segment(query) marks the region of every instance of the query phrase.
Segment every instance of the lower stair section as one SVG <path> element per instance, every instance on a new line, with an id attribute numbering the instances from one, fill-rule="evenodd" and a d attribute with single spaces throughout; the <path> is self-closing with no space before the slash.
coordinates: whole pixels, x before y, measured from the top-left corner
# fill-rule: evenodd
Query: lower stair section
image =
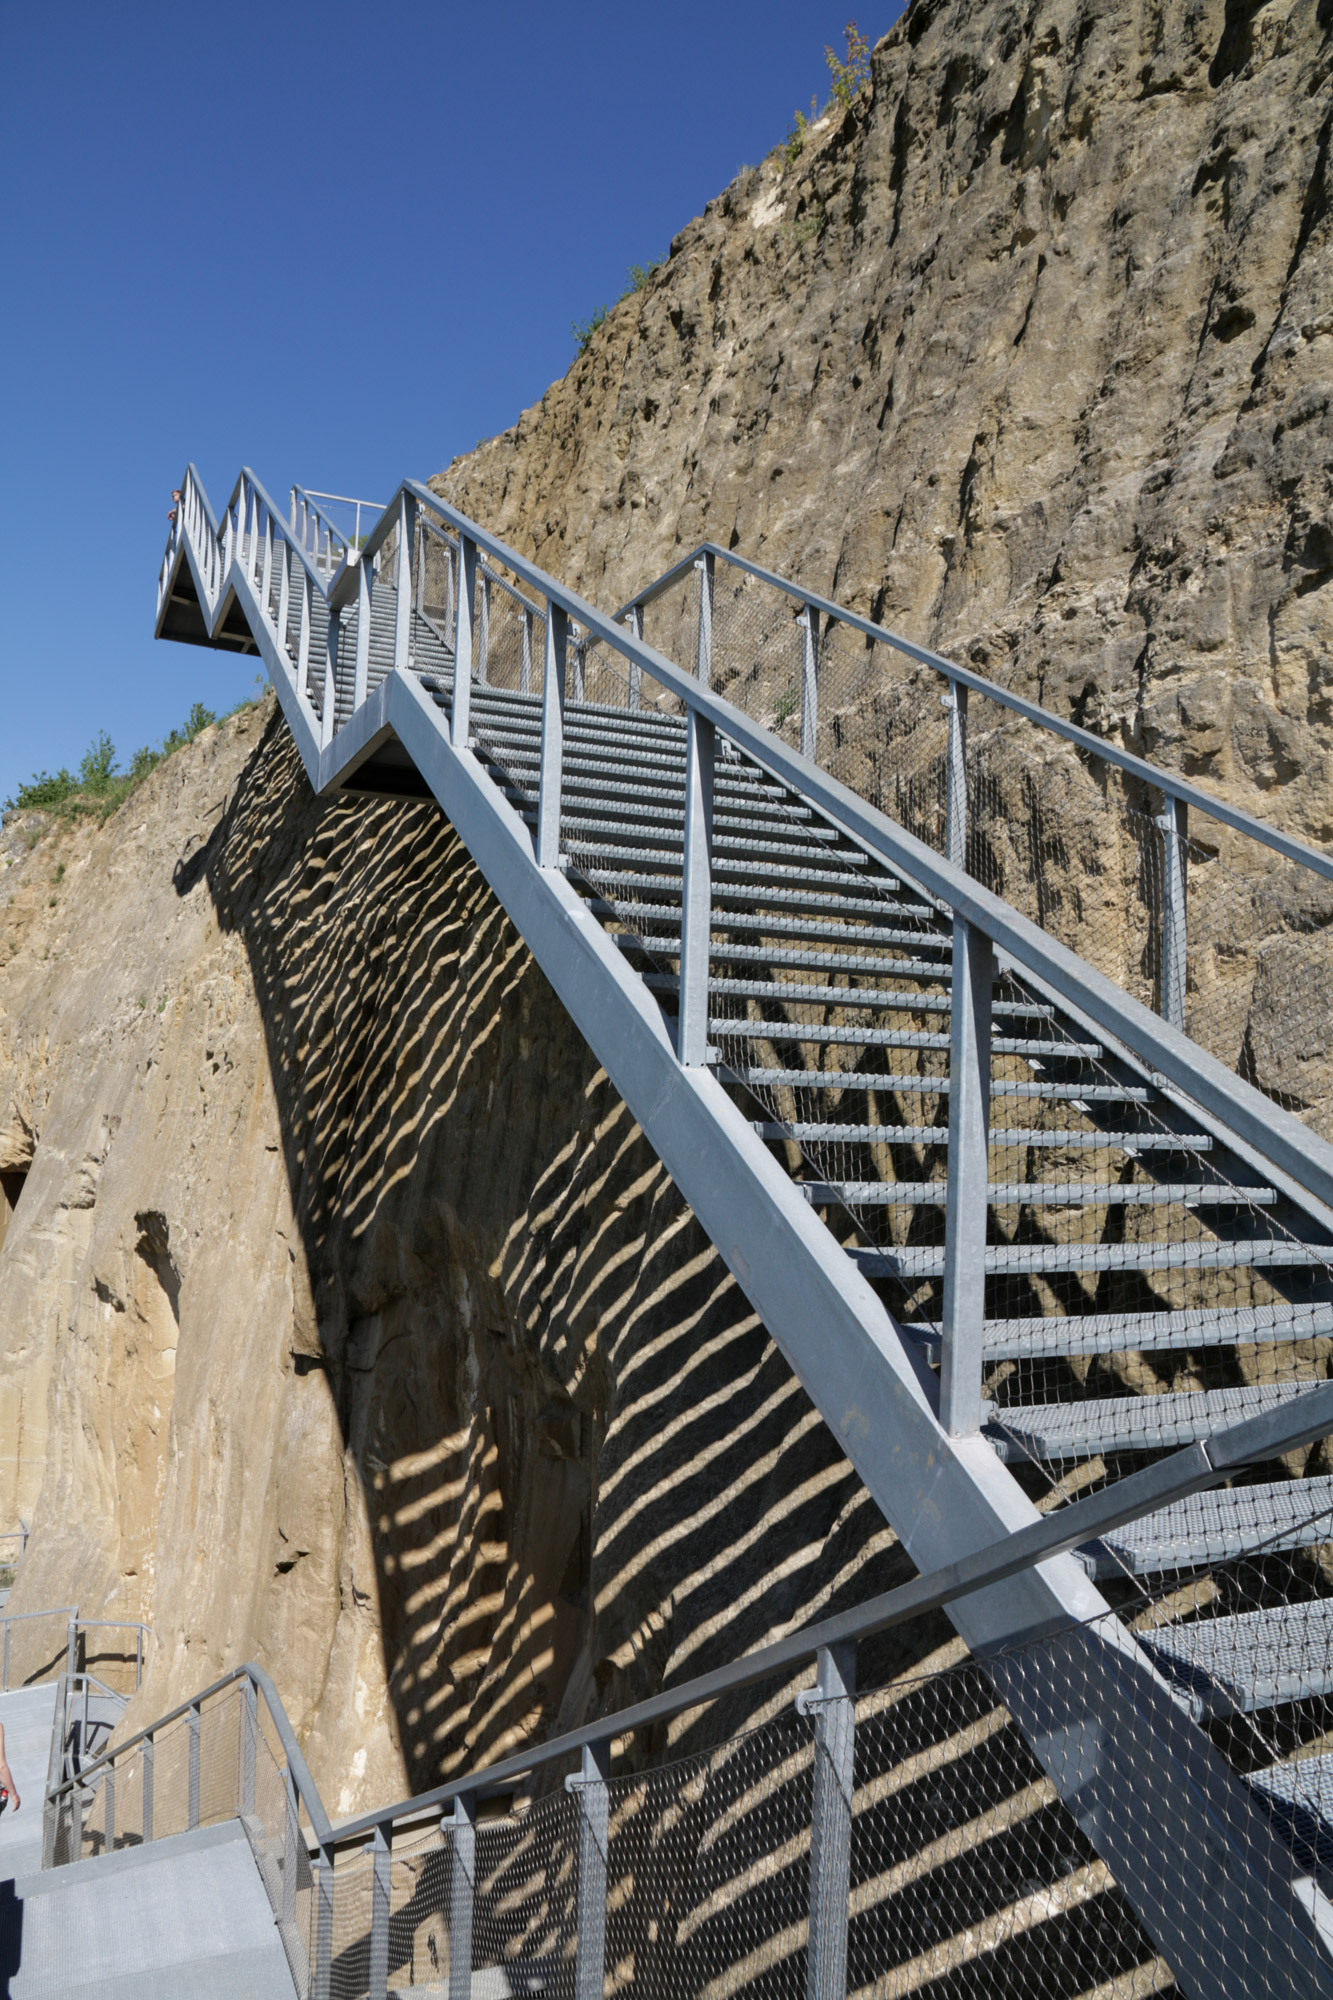
<path id="1" fill-rule="evenodd" d="M 0 1988 L 13 2000 L 56 2000 L 56 1996 L 97 1995 L 100 2000 L 274 2000 L 293 2000 L 295 1989 L 270 1906 L 242 1823 L 233 1821 L 0 1883 Z M 41 1819 L 39 1782 L 30 1801 L 39 1839 Z"/>

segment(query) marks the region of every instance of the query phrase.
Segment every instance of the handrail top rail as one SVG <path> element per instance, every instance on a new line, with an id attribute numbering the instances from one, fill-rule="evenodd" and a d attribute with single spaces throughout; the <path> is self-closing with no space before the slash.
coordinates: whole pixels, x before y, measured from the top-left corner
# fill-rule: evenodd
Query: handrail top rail
<path id="1" fill-rule="evenodd" d="M 1126 772 L 1140 781 L 1246 835 L 1333 882 L 1333 856 L 1225 802 L 1185 779 L 1083 728 L 957 662 L 713 542 L 704 542 L 620 607 L 614 615 L 618 622 L 653 600 L 694 567 L 701 557 L 711 555 L 775 588 L 797 602 L 934 670 L 954 685 L 963 686 Z"/>
<path id="2" fill-rule="evenodd" d="M 39 1619 L 61 1617 L 78 1619 L 78 1606 L 66 1606 L 25 1613 L 11 1613 L 6 1610 L 0 1610 L 0 1623 L 9 1623 L 22 1622 Z M 82 1624 L 89 1621 L 77 1620 Z"/>
<path id="3" fill-rule="evenodd" d="M 1023 970 L 1092 1020 L 1100 1032 L 1121 1045 L 1329 1207 L 1333 1207 L 1333 1146 L 1030 920 L 854 791 L 576 593 L 420 482 L 402 480 L 355 560 L 345 559 L 327 582 L 307 563 L 333 614 L 358 592 L 360 564 L 370 561 L 396 526 L 404 497 L 435 514 L 583 626 L 588 637 L 602 640 L 727 735 L 777 781 L 802 794 L 868 853 L 903 874 L 950 911 L 985 934 Z M 239 476 L 232 496 L 247 479 L 291 540 L 266 491 L 247 466 Z M 1101 755 L 1101 740 L 1090 736 L 1087 743 Z"/>
<path id="4" fill-rule="evenodd" d="M 359 497 L 326 492 L 306 487 L 297 482 L 293 482 L 292 491 L 311 501 L 326 501 L 372 509 L 377 514 L 382 512 L 382 503 L 375 503 Z"/>
<path id="5" fill-rule="evenodd" d="M 498 1787 L 539 1767 L 673 1716 L 810 1660 L 822 1649 L 868 1637 L 1048 1561 L 1171 1502 L 1207 1489 L 1239 1468 L 1311 1441 L 1333 1428 L 1333 1384 L 1327 1382 L 1281 1408 L 1232 1424 L 1083 1500 L 1065 1506 L 955 1562 L 918 1577 L 851 1610 L 803 1628 L 732 1663 L 430 1791 L 339 1825 L 332 1836 L 336 1846 L 352 1841 L 392 1821 Z"/>
<path id="6" fill-rule="evenodd" d="M 51 1802 L 77 1785 L 85 1787 L 91 1778 L 121 1757 L 230 1686 L 248 1679 L 263 1695 L 298 1792 L 306 1808 L 316 1840 L 322 1847 L 330 1844 L 332 1828 L 278 1692 L 266 1670 L 252 1661 L 233 1669 L 120 1744 L 104 1752 L 81 1768 L 79 1775 L 63 1780 L 46 1795 Z"/>

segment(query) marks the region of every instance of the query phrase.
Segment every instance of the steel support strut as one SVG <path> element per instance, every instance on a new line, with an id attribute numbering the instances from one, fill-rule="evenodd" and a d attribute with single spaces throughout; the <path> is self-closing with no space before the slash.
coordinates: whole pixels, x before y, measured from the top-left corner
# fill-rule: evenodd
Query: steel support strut
<path id="1" fill-rule="evenodd" d="M 797 1697 L 797 1711 L 814 1717 L 815 1751 L 810 1864 L 810 1940 L 807 1961 L 806 2000 L 843 2000 L 847 1990 L 846 1958 L 849 1916 L 854 1754 L 856 1645 L 852 1644 L 819 1650 L 816 1689 Z"/>

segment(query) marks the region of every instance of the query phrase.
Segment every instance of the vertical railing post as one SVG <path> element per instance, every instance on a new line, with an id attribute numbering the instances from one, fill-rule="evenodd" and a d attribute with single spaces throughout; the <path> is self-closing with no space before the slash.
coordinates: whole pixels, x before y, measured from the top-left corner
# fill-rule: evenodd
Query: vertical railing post
<path id="1" fill-rule="evenodd" d="M 154 1738 L 150 1731 L 144 1739 L 142 1752 L 143 1766 L 141 1828 L 143 1844 L 150 1843 L 154 1837 Z"/>
<path id="2" fill-rule="evenodd" d="M 295 533 L 297 525 L 297 490 L 294 484 L 290 489 L 289 504 L 289 528 Z"/>
<path id="3" fill-rule="evenodd" d="M 532 644 L 534 614 L 529 610 L 524 610 L 522 617 L 521 650 L 519 690 L 520 694 L 526 695 L 531 693 Z"/>
<path id="4" fill-rule="evenodd" d="M 299 1841 L 299 1805 L 294 1778 L 289 1768 L 284 1773 L 284 1830 L 282 1876 L 282 1918 L 287 1921 L 294 1920 L 296 1905 L 296 1878 Z"/>
<path id="5" fill-rule="evenodd" d="M 455 560 L 456 552 L 452 546 L 446 543 L 445 548 L 446 589 L 445 604 L 445 630 L 452 630 L 456 622 L 456 593 Z"/>
<path id="6" fill-rule="evenodd" d="M 451 721 L 451 740 L 455 748 L 460 750 L 467 747 L 470 725 L 470 696 L 473 661 L 473 624 L 478 554 L 476 544 L 460 534 L 459 555 L 460 559 L 454 630 L 455 648 Z"/>
<path id="7" fill-rule="evenodd" d="M 260 573 L 259 534 L 261 504 L 257 490 L 251 483 L 248 487 L 249 499 L 249 549 L 245 567 L 246 573 L 253 587 L 257 588 Z"/>
<path id="8" fill-rule="evenodd" d="M 813 760 L 816 756 L 818 740 L 818 694 L 817 669 L 820 638 L 820 613 L 808 604 L 803 606 L 801 616 L 802 640 L 802 667 L 800 721 L 800 745 L 802 755 Z"/>
<path id="9" fill-rule="evenodd" d="M 372 1904 L 368 1975 L 368 2000 L 386 2000 L 388 1970 L 392 1856 L 391 1849 L 392 1823 L 382 1822 L 375 1826 L 371 1847 L 373 1857 Z"/>
<path id="10" fill-rule="evenodd" d="M 452 1820 L 442 1820 L 442 1829 L 450 1833 L 449 2000 L 471 2000 L 472 1986 L 473 1930 L 476 1860 L 475 1797 L 464 1793 L 454 1800 Z"/>
<path id="11" fill-rule="evenodd" d="M 197 1702 L 190 1706 L 188 1713 L 188 1760 L 187 1825 L 189 1829 L 196 1829 L 200 1823 L 200 1778 L 201 1712 Z"/>
<path id="12" fill-rule="evenodd" d="M 948 694 L 943 699 L 948 710 L 945 849 L 946 858 L 957 868 L 966 869 L 968 804 L 966 765 L 966 743 L 968 688 L 956 681 L 950 681 Z"/>
<path id="13" fill-rule="evenodd" d="M 572 659 L 572 699 L 577 703 L 583 703 L 586 694 L 585 671 L 587 641 L 576 622 L 571 619 L 570 627 Z"/>
<path id="14" fill-rule="evenodd" d="M 353 712 L 358 711 L 367 698 L 371 623 L 371 598 L 372 584 L 370 563 L 362 556 L 358 561 L 358 612 L 356 633 Z"/>
<path id="15" fill-rule="evenodd" d="M 583 1747 L 581 1773 L 566 1779 L 566 1788 L 575 1794 L 578 1804 L 577 1943 L 575 1973 L 575 2000 L 603 2000 L 609 1829 L 609 1791 L 610 1742 Z"/>
<path id="16" fill-rule="evenodd" d="M 83 1816 L 82 1784 L 76 1775 L 68 1794 L 70 1804 L 71 1824 L 69 1861 L 77 1861 L 82 1858 Z"/>
<path id="17" fill-rule="evenodd" d="M 223 570 L 229 569 L 232 563 L 235 545 L 235 523 L 232 505 L 229 503 L 224 515 L 225 523 L 223 542 Z"/>
<path id="18" fill-rule="evenodd" d="M 334 1851 L 331 1846 L 321 1847 L 316 1869 L 315 1955 L 310 2000 L 331 2000 L 331 1980 L 334 1901 Z"/>
<path id="19" fill-rule="evenodd" d="M 484 686 L 488 684 L 489 646 L 491 599 L 491 577 L 483 567 L 480 580 L 478 650 L 478 683 Z"/>
<path id="20" fill-rule="evenodd" d="M 412 634 L 412 581 L 411 570 L 415 528 L 416 504 L 405 492 L 400 497 L 398 524 L 398 554 L 396 580 L 396 609 L 394 651 L 394 668 L 404 672 L 409 664 Z"/>
<path id="21" fill-rule="evenodd" d="M 995 963 L 991 939 L 962 917 L 955 916 L 953 928 L 950 1078 L 940 1394 L 940 1421 L 951 1436 L 975 1431 L 980 1427 L 985 1313 L 985 1264 L 988 1205 L 991 1013 Z"/>
<path id="22" fill-rule="evenodd" d="M 546 623 L 540 771 L 536 853 L 539 867 L 554 868 L 559 865 L 568 621 L 563 609 L 548 599 Z"/>
<path id="23" fill-rule="evenodd" d="M 298 566 L 297 575 L 300 595 L 296 668 L 298 689 L 309 698 L 309 670 L 312 604 L 311 594 L 313 586 L 311 577 L 303 562 Z"/>
<path id="24" fill-rule="evenodd" d="M 104 1852 L 109 1853 L 114 1852 L 115 1842 L 115 1764 L 109 1764 L 104 1768 L 103 1777 L 104 1821 Z"/>
<path id="25" fill-rule="evenodd" d="M 336 711 L 338 655 L 341 636 L 341 612 L 330 607 L 327 626 L 322 725 L 321 732 L 322 746 L 326 747 L 333 741 L 336 725 Z"/>
<path id="26" fill-rule="evenodd" d="M 692 707 L 686 712 L 687 742 L 677 1055 L 682 1064 L 698 1067 L 706 1062 L 708 1049 L 715 726 Z"/>
<path id="27" fill-rule="evenodd" d="M 4 1623 L 3 1656 L 3 1691 L 7 1693 L 9 1689 L 10 1651 L 10 1640 L 11 1628 L 10 1623 L 7 1619 Z"/>
<path id="28" fill-rule="evenodd" d="M 76 1609 L 68 1618 L 66 1656 L 66 1670 L 72 1677 L 77 1671 L 78 1633 L 78 1618 Z"/>
<path id="29" fill-rule="evenodd" d="M 699 577 L 698 623 L 697 632 L 697 676 L 702 686 L 711 687 L 712 673 L 713 622 L 715 573 L 715 558 L 711 553 L 707 553 L 695 562 Z"/>
<path id="30" fill-rule="evenodd" d="M 638 660 L 632 657 L 629 664 L 629 687 L 628 704 L 631 709 L 640 709 L 642 705 L 642 669 Z M 643 606 L 635 603 L 630 610 L 630 632 L 634 640 L 641 644 L 643 640 L 644 622 Z"/>
<path id="31" fill-rule="evenodd" d="M 279 593 L 276 624 L 280 646 L 285 656 L 289 659 L 288 630 L 290 614 L 290 581 L 293 553 L 290 542 L 284 537 L 280 551 Z"/>
<path id="32" fill-rule="evenodd" d="M 847 1990 L 846 1971 L 853 1806 L 856 1647 L 853 1643 L 819 1650 L 816 1688 L 797 1697 L 798 1712 L 813 1715 L 815 1734 L 810 1873 L 810 1927 L 806 1987 L 807 2000 L 843 2000 Z"/>
<path id="33" fill-rule="evenodd" d="M 266 619 L 272 618 L 271 595 L 273 552 L 273 522 L 271 514 L 266 507 L 265 512 L 265 526 L 263 550 L 263 565 L 260 592 L 261 610 Z"/>
<path id="34" fill-rule="evenodd" d="M 252 1815 L 255 1808 L 258 1720 L 257 1688 L 248 1677 L 242 1683 L 243 1701 L 241 1721 L 242 1730 L 239 1810 L 242 1815 Z"/>
<path id="35" fill-rule="evenodd" d="M 136 1672 L 135 1687 L 137 1692 L 142 1684 L 143 1654 L 143 1627 L 140 1623 L 136 1630 Z"/>
<path id="36" fill-rule="evenodd" d="M 1187 882 L 1188 808 L 1185 802 L 1166 793 L 1163 813 L 1155 822 L 1162 836 L 1163 858 L 1160 983 L 1160 1014 L 1170 1025 L 1184 1032 L 1186 1020 L 1187 958 Z"/>

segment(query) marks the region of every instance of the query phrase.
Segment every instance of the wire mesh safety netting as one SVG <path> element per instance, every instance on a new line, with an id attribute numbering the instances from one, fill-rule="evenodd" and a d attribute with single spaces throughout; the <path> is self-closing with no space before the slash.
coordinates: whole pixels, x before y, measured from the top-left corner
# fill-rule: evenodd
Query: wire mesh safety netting
<path id="1" fill-rule="evenodd" d="M 64 1610 L 47 1613 L 0 1618 L 0 1688 L 4 1691 L 51 1680 L 66 1666 L 69 1652 L 70 1614 Z"/>
<path id="2" fill-rule="evenodd" d="M 942 673 L 827 617 L 810 628 L 801 602 L 718 557 L 711 589 L 711 687 L 937 850 L 948 852 L 951 818 L 957 827 L 958 857 L 968 872 L 1146 1003 L 1182 1021 L 1200 1045 L 1325 1131 L 1333 1129 L 1333 1066 L 1328 1031 L 1333 965 L 1328 946 L 1333 884 L 1219 823 L 1198 815 L 1182 837 L 1159 795 L 1106 761 L 1069 744 L 974 689 L 967 698 L 964 796 L 950 799 L 949 696 Z M 646 605 L 644 636 L 693 673 L 699 672 L 703 564 Z M 1179 962 L 1166 949 L 1178 841 L 1185 907 Z M 1184 970 L 1184 994 L 1163 991 Z"/>
<path id="3" fill-rule="evenodd" d="M 540 1795 L 485 1806 L 468 1834 L 403 1807 L 387 1853 L 343 1850 L 333 1870 L 326 1989 L 334 2000 L 397 1992 L 448 1993 L 456 1951 L 466 1950 L 472 1994 L 642 1993 L 667 1997 L 808 1994 L 812 1951 L 833 1952 L 850 1995 L 966 1994 L 1114 2000 L 1175 1990 L 1206 1991 L 1224 1948 L 1246 1994 L 1302 1992 L 1317 1953 L 1312 1894 L 1333 1885 L 1333 1785 L 1326 1714 L 1305 1709 L 1302 1729 L 1253 1729 L 1257 1680 L 1198 1673 L 1202 1730 L 1113 1617 L 977 1662 L 955 1641 L 929 1662 L 845 1701 L 795 1703 L 791 1686 L 764 1700 L 758 1725 L 708 1748 L 684 1749 L 678 1722 L 664 1762 L 638 1769 L 633 1749 L 605 1783 L 567 1790 L 548 1766 Z M 280 1761 L 261 1730 L 248 1812 L 240 1696 L 205 1710 L 193 1780 L 187 1727 L 158 1737 L 151 1837 L 242 1814 L 302 1995 L 317 1989 L 316 1901 L 305 1836 L 293 1843 Z M 83 1804 L 80 1854 L 133 1842 L 142 1805 L 142 1756 L 130 1750 L 115 1771 L 115 1833 L 108 1844 L 105 1778 Z M 1228 1860 L 1188 1853 L 1200 1811 L 1219 1834 Z M 1294 1664 L 1313 1683 L 1325 1676 L 1328 1649 Z M 696 1712 L 685 1740 L 708 1729 Z"/>

